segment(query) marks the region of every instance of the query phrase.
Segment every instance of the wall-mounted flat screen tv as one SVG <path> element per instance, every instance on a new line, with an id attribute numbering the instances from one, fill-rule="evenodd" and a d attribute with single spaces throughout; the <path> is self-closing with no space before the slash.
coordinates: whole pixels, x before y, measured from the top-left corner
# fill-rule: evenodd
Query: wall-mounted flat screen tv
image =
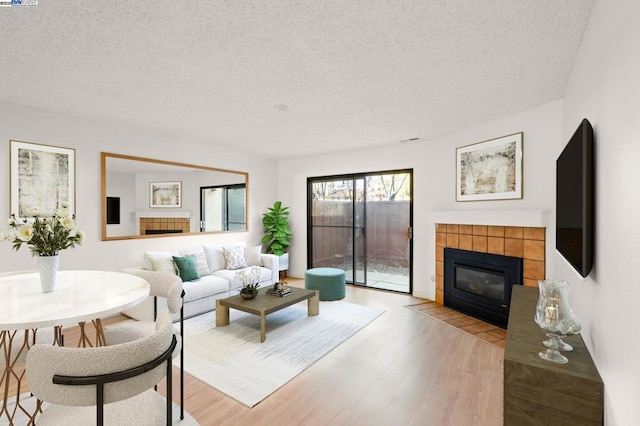
<path id="1" fill-rule="evenodd" d="M 587 118 L 583 120 L 556 161 L 556 249 L 582 277 L 587 277 L 593 266 L 594 209 L 594 166 L 593 129 Z"/>
<path id="2" fill-rule="evenodd" d="M 106 197 L 107 203 L 107 224 L 120 224 L 120 197 Z"/>

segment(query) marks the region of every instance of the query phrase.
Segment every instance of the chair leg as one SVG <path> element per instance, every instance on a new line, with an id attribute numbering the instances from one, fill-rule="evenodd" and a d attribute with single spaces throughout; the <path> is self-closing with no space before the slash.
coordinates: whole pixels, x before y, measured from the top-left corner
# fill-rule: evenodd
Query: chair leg
<path id="1" fill-rule="evenodd" d="M 183 322 L 184 318 L 183 307 L 182 305 L 180 312 L 180 331 L 182 342 L 181 340 L 180 365 L 180 419 L 184 421 L 184 341 L 185 343 L 184 334 L 184 326 Z M 184 298 L 184 289 L 182 295 Z"/>
<path id="2" fill-rule="evenodd" d="M 96 415 L 97 413 L 96 424 L 98 426 L 104 426 L 104 383 L 100 383 L 96 385 Z"/>
<path id="3" fill-rule="evenodd" d="M 173 411 L 172 402 L 172 364 L 171 355 L 167 360 L 167 364 L 166 387 L 166 398 L 167 406 L 166 410 L 167 410 L 166 414 L 167 426 L 172 426 L 173 422 L 172 417 L 172 409 Z"/>

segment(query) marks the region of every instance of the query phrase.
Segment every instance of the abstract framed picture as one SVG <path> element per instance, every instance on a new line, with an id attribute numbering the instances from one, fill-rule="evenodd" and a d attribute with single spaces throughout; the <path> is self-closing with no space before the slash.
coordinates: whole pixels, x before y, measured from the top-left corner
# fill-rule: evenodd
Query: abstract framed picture
<path id="1" fill-rule="evenodd" d="M 68 203 L 68 210 L 75 215 L 75 149 L 25 142 L 10 140 L 10 211 L 19 219 L 27 217 L 33 208 L 37 208 L 41 216 L 49 217 L 53 216 L 56 210 L 62 207 L 63 203 Z"/>
<path id="2" fill-rule="evenodd" d="M 149 206 L 152 208 L 181 208 L 181 181 L 171 181 L 169 182 L 150 182 L 150 188 L 149 193 L 150 199 Z"/>
<path id="3" fill-rule="evenodd" d="M 505 136 L 461 147 L 456 149 L 456 201 L 471 201 L 517 199 L 522 199 L 522 166 L 523 132 Z"/>

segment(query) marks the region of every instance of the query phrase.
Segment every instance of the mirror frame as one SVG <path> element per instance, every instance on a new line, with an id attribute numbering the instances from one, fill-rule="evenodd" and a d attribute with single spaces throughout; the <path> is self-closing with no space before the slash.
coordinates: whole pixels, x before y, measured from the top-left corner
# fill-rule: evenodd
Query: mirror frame
<path id="1" fill-rule="evenodd" d="M 249 218 L 249 195 L 249 173 L 233 170 L 175 162 L 113 153 L 105 152 L 101 152 L 101 211 L 102 241 L 137 239 L 188 236 L 208 234 L 230 233 L 245 232 L 249 231 L 248 216 Z M 245 221 L 246 225 L 244 230 L 211 231 L 203 232 L 169 233 L 164 234 L 146 235 L 114 236 L 109 237 L 107 234 L 107 176 L 106 163 L 108 158 L 112 158 L 181 167 L 193 168 L 209 171 L 243 175 L 245 179 Z"/>

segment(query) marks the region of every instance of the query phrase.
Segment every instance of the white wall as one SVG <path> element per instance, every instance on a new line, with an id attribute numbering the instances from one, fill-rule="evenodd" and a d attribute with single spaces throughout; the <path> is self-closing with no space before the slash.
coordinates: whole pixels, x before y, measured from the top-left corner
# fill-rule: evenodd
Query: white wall
<path id="1" fill-rule="evenodd" d="M 306 269 L 306 177 L 324 176 L 345 173 L 370 172 L 396 169 L 413 168 L 414 175 L 414 295 L 431 298 L 435 296 L 435 284 L 430 278 L 435 275 L 435 228 L 428 222 L 432 211 L 449 210 L 553 210 L 555 203 L 555 160 L 560 151 L 562 102 L 558 101 L 543 106 L 429 140 L 398 144 L 377 148 L 285 160 L 280 162 L 279 189 L 279 199 L 291 209 L 290 220 L 293 234 L 289 275 L 303 276 Z M 522 200 L 472 202 L 460 203 L 455 201 L 455 148 L 510 134 L 523 131 L 524 142 L 523 146 L 524 164 L 523 168 L 524 196 Z M 552 258 L 550 251 L 555 245 L 555 236 L 551 230 L 547 234 L 547 259 Z M 547 264 L 547 270 L 555 270 L 554 264 Z"/>
<path id="2" fill-rule="evenodd" d="M 10 212 L 9 199 L 9 140 L 15 140 L 74 148 L 76 152 L 76 183 L 77 217 L 80 227 L 87 235 L 87 241 L 81 246 L 61 253 L 60 269 L 92 269 L 115 270 L 140 264 L 142 253 L 147 250 L 179 249 L 208 241 L 224 242 L 245 241 L 249 244 L 258 244 L 263 233 L 261 215 L 273 202 L 276 196 L 277 162 L 242 153 L 193 141 L 164 136 L 145 129 L 107 124 L 0 102 L 0 201 L 0 223 L 6 223 Z M 175 236 L 139 240 L 101 241 L 101 220 L 100 155 L 101 151 L 249 172 L 249 215 L 248 232 L 203 235 L 199 236 Z M 36 263 L 25 246 L 15 253 L 7 241 L 0 244 L 0 271 L 35 269 Z M 0 232 L 5 232 L 5 225 L 0 225 Z"/>
<path id="3" fill-rule="evenodd" d="M 595 138 L 596 188 L 596 203 L 595 262 L 591 275 L 582 283 L 562 261 L 557 263 L 557 276 L 572 282 L 571 295 L 573 308 L 583 322 L 583 335 L 605 384 L 605 420 L 608 425 L 640 425 L 640 405 L 637 400 L 640 387 L 640 342 L 636 316 L 640 302 L 639 268 L 640 248 L 640 28 L 640 3 L 635 0 L 613 1 L 598 0 L 594 8 L 565 94 L 563 113 L 563 143 L 569 139 L 582 118 L 588 118 L 594 129 Z"/>

